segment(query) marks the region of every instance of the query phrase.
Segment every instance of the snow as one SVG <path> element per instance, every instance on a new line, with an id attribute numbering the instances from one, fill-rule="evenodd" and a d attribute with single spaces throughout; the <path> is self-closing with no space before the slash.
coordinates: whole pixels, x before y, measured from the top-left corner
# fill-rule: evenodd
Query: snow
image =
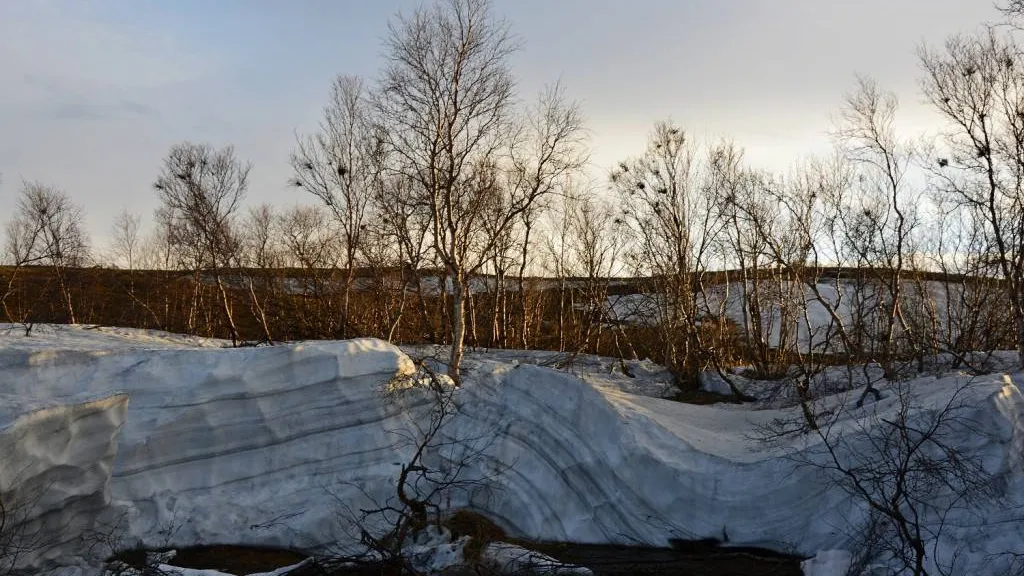
<path id="1" fill-rule="evenodd" d="M 284 576 L 291 572 L 310 565 L 312 561 L 308 559 L 293 565 L 283 567 L 273 571 L 249 574 L 248 576 Z"/>
<path id="2" fill-rule="evenodd" d="M 465 354 L 470 361 L 495 361 L 514 366 L 521 365 L 530 365 L 550 368 L 577 376 L 594 387 L 645 396 L 660 398 L 670 397 L 678 393 L 671 374 L 666 368 L 649 360 L 623 360 L 587 354 L 534 350 L 492 349 L 467 347 Z M 435 345 L 401 346 L 403 351 L 412 357 L 430 359 L 436 370 L 445 370 L 449 348 Z"/>
<path id="3" fill-rule="evenodd" d="M 445 529 L 439 529 L 429 526 L 420 532 L 414 540 L 407 545 L 403 553 L 416 573 L 433 574 L 440 573 L 445 570 L 465 565 L 464 549 L 469 541 L 469 536 L 464 536 L 452 542 L 451 534 Z"/>
<path id="4" fill-rule="evenodd" d="M 166 564 L 159 564 L 157 567 L 158 573 L 167 576 L 233 576 L 233 575 L 223 572 L 215 570 L 206 570 L 182 568 Z"/>
<path id="5" fill-rule="evenodd" d="M 827 550 L 818 552 L 816 556 L 801 563 L 801 568 L 804 576 L 846 576 L 852 564 L 852 554 L 844 550 Z"/>
<path id="6" fill-rule="evenodd" d="M 15 556 L 19 562 L 30 566 L 66 561 L 75 562 L 87 551 L 74 540 L 78 535 L 103 529 L 100 513 L 104 505 L 119 431 L 126 417 L 127 396 L 115 394 L 103 399 L 36 409 L 0 426 L 0 492 L 3 496 L 5 531 L 0 540 L 0 572 L 6 573 L 11 556 Z M 30 402 L 22 404 L 35 407 L 40 403 Z M 59 546 L 46 546 L 52 542 L 61 542 Z"/>
<path id="7" fill-rule="evenodd" d="M 146 563 L 149 568 L 155 568 L 154 572 L 162 576 L 236 576 L 236 575 L 216 570 L 183 568 L 166 562 Z M 108 567 L 102 576 L 147 576 L 147 571 L 135 569 L 121 563 L 116 563 Z M 310 560 L 304 560 L 303 562 L 283 567 L 270 572 L 251 573 L 243 576 L 284 576 L 310 564 Z M 71 576 L 56 572 L 51 576 Z"/>
<path id="8" fill-rule="evenodd" d="M 786 281 L 778 285 L 770 281 L 762 288 L 761 331 L 768 346 L 778 348 L 782 340 L 782 316 L 777 297 L 770 296 L 775 291 L 792 294 L 806 311 L 806 318 L 800 310 L 785 331 L 796 333 L 787 335 L 787 346 L 806 349 L 813 339 L 815 349 L 823 347 L 823 336 L 834 320 L 824 302 L 835 311 L 837 317 L 848 327 L 852 325 L 855 314 L 880 308 L 873 304 L 885 297 L 870 284 L 858 285 L 852 278 L 837 279 L 833 278 L 821 278 L 813 287 Z M 949 341 L 955 340 L 963 327 L 975 321 L 974 311 L 968 311 L 963 302 L 965 287 L 954 282 L 924 281 L 905 281 L 902 287 L 906 309 L 919 308 L 921 299 L 931 302 L 930 310 Z M 667 311 L 666 304 L 658 293 L 626 293 L 607 296 L 605 303 L 606 314 L 612 322 L 653 327 Z M 707 285 L 704 294 L 697 297 L 700 309 L 714 315 L 720 314 L 742 327 L 750 326 L 752 320 L 744 315 L 745 302 L 742 282 Z M 747 289 L 753 292 L 754 282 L 746 282 Z"/>
<path id="9" fill-rule="evenodd" d="M 593 572 L 588 568 L 563 564 L 554 558 L 511 544 L 499 542 L 488 544 L 482 553 L 481 563 L 484 568 L 494 574 L 540 574 L 554 576 L 592 576 Z"/>
<path id="10" fill-rule="evenodd" d="M 411 454 L 395 432 L 411 432 L 430 407 L 424 395 L 407 394 L 400 402 L 381 399 L 393 376 L 414 373 L 409 356 L 390 344 L 372 339 L 230 349 L 221 342 L 130 330 L 38 326 L 30 337 L 0 329 L 0 446 L 7 457 L 0 473 L 0 491 L 45 489 L 32 512 L 43 528 L 85 531 L 117 523 L 120 545 L 160 548 L 219 543 L 292 547 L 314 552 L 354 541 L 353 526 L 341 512 L 340 502 L 354 509 L 392 497 L 399 464 Z M 493 490 L 452 497 L 451 507 L 469 507 L 494 520 L 512 536 L 587 543 L 668 545 L 669 539 L 718 538 L 738 546 L 764 546 L 812 557 L 820 551 L 850 549 L 850 526 L 864 516 L 864 507 L 835 488 L 819 470 L 795 465 L 792 456 L 815 448 L 806 437 L 766 445 L 757 433 L 776 419 L 798 416 L 798 408 L 783 405 L 693 406 L 656 398 L 662 373 L 652 365 L 634 365 L 636 378 L 614 373 L 610 359 L 576 358 L 573 374 L 536 365 L 554 359 L 541 353 L 480 353 L 469 354 L 457 398 L 459 413 L 444 433 L 452 438 L 487 438 L 485 459 L 467 474 L 495 475 Z M 971 379 L 967 398 L 977 433 L 954 439 L 959 447 L 982 456 L 1004 486 L 1005 504 L 952 517 L 940 549 L 959 552 L 958 573 L 1002 574 L 994 555 L 1024 549 L 1024 517 L 1015 506 L 1024 503 L 1024 403 L 1015 374 L 995 374 Z M 882 387 L 884 398 L 857 410 L 854 393 L 824 398 L 822 407 L 846 415 L 833 427 L 836 434 L 852 433 L 873 414 L 887 415 L 897 409 L 892 391 Z M 97 561 L 82 542 L 53 538 L 21 562 L 42 571 Z M 967 377 L 953 374 L 914 381 L 921 409 L 942 404 Z"/>

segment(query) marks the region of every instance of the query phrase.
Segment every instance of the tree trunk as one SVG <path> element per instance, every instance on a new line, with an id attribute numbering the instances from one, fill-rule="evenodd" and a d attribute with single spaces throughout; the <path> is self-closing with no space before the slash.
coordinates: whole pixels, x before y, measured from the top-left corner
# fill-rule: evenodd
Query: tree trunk
<path id="1" fill-rule="evenodd" d="M 500 329 L 501 336 L 500 343 L 503 349 L 509 347 L 508 336 L 509 329 L 508 302 L 508 293 L 505 286 L 505 275 L 503 272 L 501 283 L 501 303 L 500 314 L 501 318 Z"/>
<path id="2" fill-rule="evenodd" d="M 429 342 L 433 343 L 437 343 L 439 339 L 437 333 L 438 331 L 434 321 L 429 311 L 427 301 L 423 289 L 423 277 L 418 267 L 413 267 L 412 272 L 412 281 L 415 282 L 415 289 L 418 302 L 422 326 L 417 337 L 422 336 L 425 331 L 428 331 Z"/>
<path id="3" fill-rule="evenodd" d="M 502 278 L 500 270 L 496 264 L 495 271 L 493 297 L 491 315 L 491 329 L 490 346 L 493 348 L 501 348 L 501 317 L 500 304 L 501 294 L 500 289 L 502 282 Z"/>
<path id="4" fill-rule="evenodd" d="M 558 290 L 559 294 L 558 311 L 558 328 L 559 352 L 564 352 L 566 347 L 565 328 L 565 284 L 564 275 L 560 271 L 559 285 Z"/>
<path id="5" fill-rule="evenodd" d="M 350 295 L 353 283 L 354 271 L 352 267 L 352 261 L 350 256 L 349 266 L 346 273 L 345 284 L 343 295 L 343 316 L 344 322 L 342 328 L 342 338 L 347 339 L 350 335 Z"/>
<path id="6" fill-rule="evenodd" d="M 253 280 L 250 275 L 247 279 L 251 301 L 253 305 L 253 309 L 263 331 L 266 340 L 268 344 L 273 344 L 273 340 L 268 320 L 264 306 L 261 303 L 255 289 Z"/>
<path id="7" fill-rule="evenodd" d="M 221 298 L 221 307 L 228 325 L 229 332 L 233 346 L 237 346 L 239 341 L 239 335 L 235 325 L 226 288 L 219 273 L 216 277 L 216 282 Z"/>
<path id="8" fill-rule="evenodd" d="M 193 275 L 193 292 L 187 319 L 187 329 L 190 334 L 194 334 L 196 329 L 197 316 L 201 289 L 201 274 L 199 270 L 196 270 Z"/>
<path id="9" fill-rule="evenodd" d="M 470 335 L 470 340 L 473 347 L 479 347 L 480 343 L 478 334 L 477 315 L 477 303 L 474 295 L 471 289 L 465 292 L 465 302 L 464 306 L 468 308 Z"/>
<path id="10" fill-rule="evenodd" d="M 60 288 L 68 316 L 69 324 L 75 325 L 77 323 L 70 290 L 67 284 L 64 272 L 61 268 L 57 267 L 57 272 Z"/>
<path id="11" fill-rule="evenodd" d="M 806 423 L 811 430 L 818 431 L 819 427 L 811 405 L 811 384 L 809 378 L 803 376 L 797 386 L 797 391 L 803 416 Z"/>
<path id="12" fill-rule="evenodd" d="M 446 339 L 452 334 L 454 326 L 451 316 L 451 308 L 449 304 L 449 296 L 447 286 L 447 276 L 439 276 L 440 296 L 439 304 L 440 316 L 440 321 L 441 327 L 438 331 L 445 336 L 446 341 L 441 343 L 448 344 L 452 343 Z"/>
<path id="13" fill-rule="evenodd" d="M 532 227 L 532 221 L 527 217 L 525 224 L 525 230 L 517 278 L 519 294 L 520 312 L 522 318 L 521 331 L 519 338 L 523 350 L 529 349 L 528 342 L 529 321 L 526 290 L 525 289 L 525 269 L 527 264 L 527 260 L 530 238 Z"/>
<path id="14" fill-rule="evenodd" d="M 394 343 L 396 335 L 398 334 L 399 329 L 407 301 L 407 296 L 406 291 L 407 281 L 403 271 L 400 281 L 401 286 L 397 310 L 393 318 L 389 313 L 387 316 L 389 325 L 388 326 L 387 338 L 388 342 Z"/>
<path id="15" fill-rule="evenodd" d="M 452 278 L 452 305 L 451 309 L 452 337 L 450 359 L 447 374 L 459 386 L 461 374 L 460 370 L 463 357 L 466 326 L 465 303 L 466 286 L 461 273 L 453 273 Z"/>

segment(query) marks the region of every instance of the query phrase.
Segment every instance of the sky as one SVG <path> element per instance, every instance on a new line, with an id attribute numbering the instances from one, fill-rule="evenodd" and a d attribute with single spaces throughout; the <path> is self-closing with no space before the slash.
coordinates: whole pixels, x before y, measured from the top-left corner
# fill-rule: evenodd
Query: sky
<path id="1" fill-rule="evenodd" d="M 8 219 L 22 181 L 38 181 L 62 188 L 83 208 L 96 246 L 106 243 L 115 214 L 124 208 L 149 220 L 157 202 L 151 185 L 170 146 L 186 140 L 234 146 L 239 156 L 254 163 L 247 202 L 285 206 L 309 200 L 286 184 L 295 134 L 315 130 L 333 78 L 341 73 L 374 79 L 380 67 L 389 18 L 422 4 L 411 0 L 0 0 L 0 224 Z M 654 122 L 670 118 L 702 141 L 733 140 L 753 165 L 780 170 L 827 147 L 830 119 L 859 74 L 869 75 L 901 98 L 900 126 L 909 133 L 937 128 L 936 119 L 921 103 L 916 48 L 923 43 L 937 45 L 954 33 L 971 32 L 999 16 L 990 0 L 493 0 L 495 13 L 508 21 L 523 46 L 512 61 L 521 98 L 530 99 L 546 85 L 560 80 L 569 96 L 581 103 L 591 136 L 591 173 L 599 182 L 615 162 L 641 153 Z"/>

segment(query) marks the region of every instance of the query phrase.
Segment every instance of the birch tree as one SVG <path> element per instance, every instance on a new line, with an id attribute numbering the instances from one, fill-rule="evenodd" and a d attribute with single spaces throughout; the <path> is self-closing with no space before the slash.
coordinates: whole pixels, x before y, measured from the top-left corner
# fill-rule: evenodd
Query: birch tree
<path id="1" fill-rule="evenodd" d="M 1019 46 L 1008 36 L 1003 36 L 993 28 L 978 35 L 952 37 L 942 49 L 923 48 L 919 55 L 925 74 L 922 85 L 927 100 L 944 118 L 947 124 L 935 157 L 931 159 L 940 169 L 935 171 L 934 184 L 962 209 L 973 213 L 985 231 L 984 260 L 1005 282 L 1009 306 L 1013 313 L 1020 367 L 1024 368 L 1024 57 Z"/>
<path id="2" fill-rule="evenodd" d="M 236 214 L 246 193 L 251 165 L 240 160 L 231 146 L 216 150 L 211 145 L 186 142 L 173 146 L 164 161 L 164 166 L 154 185 L 161 203 L 158 220 L 162 220 L 167 227 L 171 246 L 192 251 L 192 263 L 198 284 L 204 282 L 203 273 L 211 276 L 218 292 L 220 309 L 233 343 L 238 345 L 239 339 L 224 271 L 235 262 L 241 240 L 235 229 Z"/>
<path id="3" fill-rule="evenodd" d="M 515 113 L 515 84 L 509 61 L 517 46 L 507 25 L 493 16 L 488 0 L 450 0 L 400 16 L 392 23 L 386 51 L 387 65 L 382 73 L 377 100 L 377 111 L 385 129 L 381 130 L 394 157 L 393 168 L 413 181 L 413 203 L 430 216 L 432 248 L 445 270 L 451 298 L 451 351 L 447 374 L 458 382 L 467 326 L 466 319 L 471 277 L 481 269 L 497 243 L 522 215 L 553 189 L 547 179 L 526 178 L 509 181 L 505 176 L 519 166 L 516 151 L 522 143 L 522 123 Z M 544 155 L 528 155 L 526 175 L 549 175 L 567 140 L 557 140 L 553 150 L 548 139 L 543 145 Z M 578 118 L 573 105 L 565 103 L 560 91 L 541 105 L 548 119 Z M 500 205 L 500 214 L 485 223 L 480 215 Z"/>
<path id="4" fill-rule="evenodd" d="M 382 142 L 375 134 L 367 99 L 367 90 L 361 78 L 341 75 L 333 84 L 329 103 L 325 108 L 319 130 L 316 134 L 299 139 L 291 160 L 295 176 L 291 183 L 315 196 L 332 214 L 339 228 L 343 247 L 345 278 L 342 297 L 343 319 L 342 337 L 351 336 L 350 304 L 357 259 L 361 251 L 373 194 L 373 183 L 380 173 Z"/>
<path id="5" fill-rule="evenodd" d="M 73 202 L 68 194 L 60 189 L 37 182 L 24 182 L 17 201 L 14 219 L 7 224 L 7 252 L 14 265 L 15 270 L 27 265 L 40 265 L 53 267 L 68 321 L 71 325 L 77 323 L 74 301 L 67 273 L 68 269 L 82 266 L 88 256 L 88 242 L 83 221 L 84 217 L 82 209 Z M 13 290 L 14 274 L 12 274 L 4 297 L 0 302 L 6 302 L 6 298 Z"/>
<path id="6" fill-rule="evenodd" d="M 675 375 L 680 388 L 697 389 L 703 364 L 699 334 L 701 308 L 698 297 L 702 290 L 702 277 L 711 264 L 713 241 L 722 224 L 708 193 L 707 182 L 698 149 L 682 129 L 670 122 L 656 124 L 643 155 L 623 162 L 611 173 L 611 182 L 624 203 L 627 221 L 634 237 L 630 255 L 637 274 L 650 275 L 656 296 L 657 321 L 665 364 Z"/>

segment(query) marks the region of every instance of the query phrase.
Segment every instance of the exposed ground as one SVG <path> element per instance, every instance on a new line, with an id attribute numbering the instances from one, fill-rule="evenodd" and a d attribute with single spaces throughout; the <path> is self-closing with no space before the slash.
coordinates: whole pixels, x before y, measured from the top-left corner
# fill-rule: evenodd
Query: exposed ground
<path id="1" fill-rule="evenodd" d="M 597 576 L 621 576 L 651 574 L 680 576 L 800 576 L 800 558 L 778 554 L 771 551 L 751 548 L 735 549 L 694 545 L 687 550 L 672 548 L 655 548 L 557 543 L 535 543 L 519 541 L 519 544 L 556 558 L 564 562 L 591 568 Z M 307 557 L 302 553 L 282 549 L 221 545 L 196 547 L 179 550 L 173 561 L 174 566 L 197 569 L 211 569 L 234 574 L 246 574 L 271 571 L 301 562 Z M 316 568 L 304 570 L 294 576 L 308 576 L 328 574 L 332 576 L 383 576 L 387 573 L 379 566 L 368 565 L 364 567 L 335 569 L 325 573 Z M 144 568 L 144 552 L 132 551 L 115 557 L 136 568 Z"/>

